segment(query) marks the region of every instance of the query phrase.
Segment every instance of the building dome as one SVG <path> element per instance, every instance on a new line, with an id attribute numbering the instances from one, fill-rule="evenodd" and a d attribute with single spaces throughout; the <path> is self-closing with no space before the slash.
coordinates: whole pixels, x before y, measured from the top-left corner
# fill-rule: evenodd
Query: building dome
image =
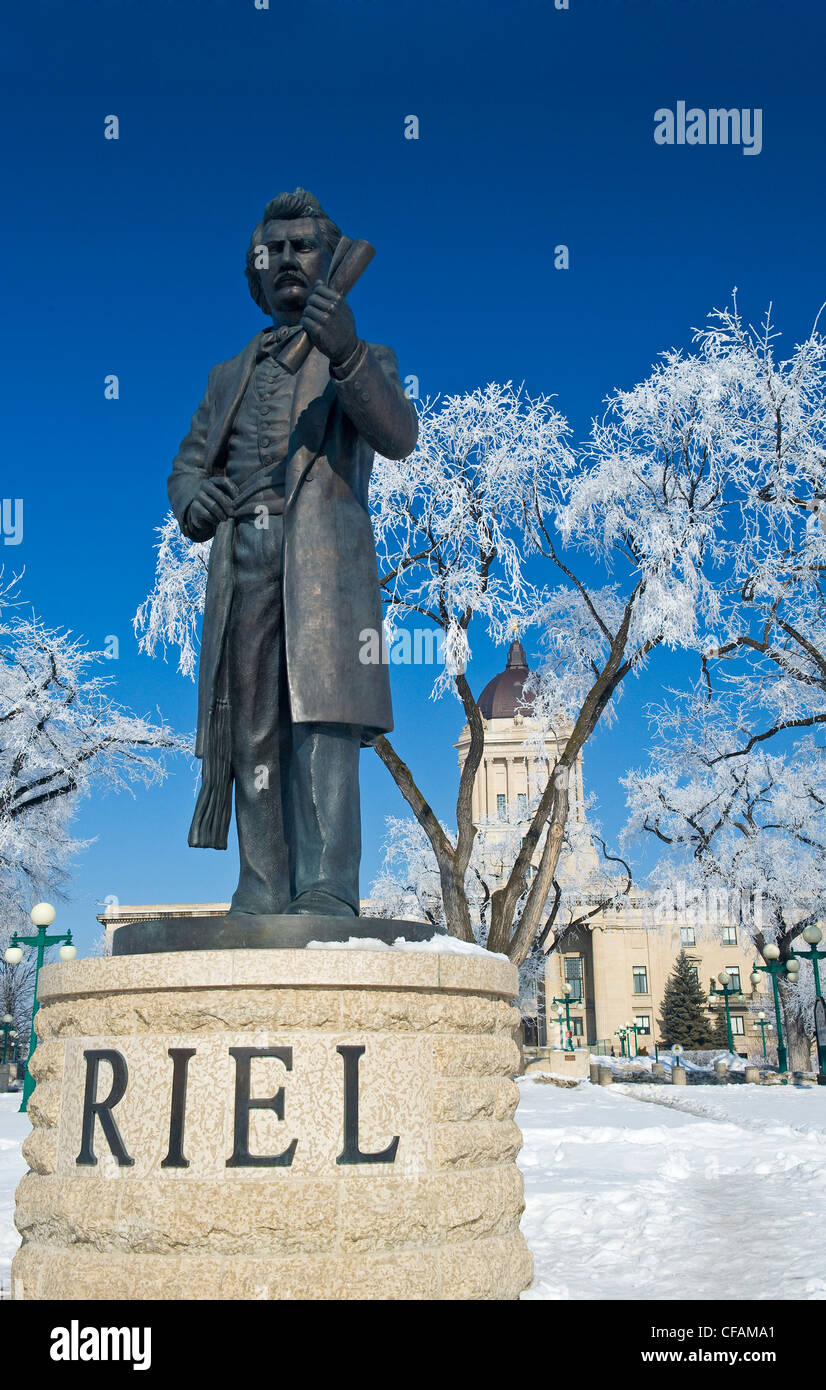
<path id="1" fill-rule="evenodd" d="M 509 650 L 505 669 L 488 682 L 481 694 L 478 703 L 481 714 L 485 719 L 511 719 L 519 712 L 525 712 L 530 709 L 531 700 L 523 695 L 523 687 L 530 673 L 523 647 L 519 640 L 513 640 Z"/>

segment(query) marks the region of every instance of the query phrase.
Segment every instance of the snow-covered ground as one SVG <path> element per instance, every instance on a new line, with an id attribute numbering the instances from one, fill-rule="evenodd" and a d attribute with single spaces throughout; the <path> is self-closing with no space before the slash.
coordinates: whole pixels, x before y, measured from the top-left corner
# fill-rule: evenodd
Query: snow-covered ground
<path id="1" fill-rule="evenodd" d="M 826 1299 L 826 1088 L 697 1085 L 676 1091 L 669 1085 L 621 1085 L 603 1089 L 586 1082 L 566 1090 L 526 1077 L 520 1080 L 521 1101 L 517 1115 L 525 1140 L 519 1162 L 526 1179 L 526 1208 L 522 1226 L 535 1260 L 536 1278 L 525 1299 Z"/>
<path id="2" fill-rule="evenodd" d="M 526 1140 L 519 1161 L 525 1176 L 527 1206 L 522 1226 L 535 1259 L 536 1279 L 524 1299 L 826 1299 L 826 1088 L 697 1085 L 678 1090 L 661 1085 L 596 1087 L 587 1082 L 567 1090 L 526 1076 L 520 1080 L 521 1101 L 517 1117 Z M 29 1128 L 26 1116 L 18 1114 L 19 1093 L 0 1094 L 0 1288 L 8 1294 L 10 1261 L 19 1243 L 12 1216 L 14 1188 L 26 1169 L 19 1148 Z"/>
<path id="3" fill-rule="evenodd" d="M 13 1222 L 15 1188 L 26 1171 L 27 1166 L 21 1155 L 21 1144 L 31 1128 L 26 1114 L 18 1114 L 21 1098 L 20 1091 L 0 1093 L 0 1297 L 9 1297 L 11 1260 L 19 1244 L 19 1236 Z"/>

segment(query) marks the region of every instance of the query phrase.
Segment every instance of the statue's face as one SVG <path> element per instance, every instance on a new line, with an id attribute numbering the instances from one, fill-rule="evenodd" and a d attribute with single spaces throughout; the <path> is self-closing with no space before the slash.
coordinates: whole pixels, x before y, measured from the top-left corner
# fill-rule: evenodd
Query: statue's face
<path id="1" fill-rule="evenodd" d="M 272 317 L 299 319 L 315 281 L 326 278 L 331 260 L 331 252 L 319 232 L 312 218 L 268 221 L 264 226 L 262 243 L 267 247 L 269 255 L 269 268 L 258 271 L 263 295 Z"/>

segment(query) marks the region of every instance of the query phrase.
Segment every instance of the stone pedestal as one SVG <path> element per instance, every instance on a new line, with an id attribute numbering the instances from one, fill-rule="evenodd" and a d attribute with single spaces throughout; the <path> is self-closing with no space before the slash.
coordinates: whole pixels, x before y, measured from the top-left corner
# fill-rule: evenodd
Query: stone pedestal
<path id="1" fill-rule="evenodd" d="M 551 1072 L 556 1075 L 578 1081 L 588 1076 L 589 1060 L 589 1053 L 581 1049 L 572 1051 L 559 1048 L 540 1049 L 538 1055 L 527 1061 L 524 1067 L 525 1074 L 536 1072 Z"/>
<path id="2" fill-rule="evenodd" d="M 682 1065 L 674 1064 L 671 1071 L 671 1080 L 673 1085 L 687 1085 L 687 1074 L 686 1070 Z"/>
<path id="3" fill-rule="evenodd" d="M 585 1079 L 589 1075 L 590 1057 L 588 1050 L 579 1048 L 574 1050 L 550 1049 L 550 1062 L 551 1070 L 560 1075 L 577 1080 Z"/>
<path id="4" fill-rule="evenodd" d="M 86 960 L 47 966 L 40 974 L 39 1043 L 31 1065 L 37 1084 L 28 1109 L 34 1128 L 23 1149 L 31 1170 L 17 1189 L 16 1222 L 24 1240 L 12 1267 L 12 1297 L 43 1299 L 514 1299 L 532 1281 L 532 1263 L 521 1233 L 522 1179 L 515 1162 L 522 1139 L 513 1118 L 517 1103 L 516 970 L 496 957 L 427 950 L 311 949 L 197 951 Z"/>
<path id="5" fill-rule="evenodd" d="M 0 1065 L 0 1092 L 4 1093 L 8 1091 L 17 1078 L 17 1064 L 13 1062 L 7 1062 Z"/>

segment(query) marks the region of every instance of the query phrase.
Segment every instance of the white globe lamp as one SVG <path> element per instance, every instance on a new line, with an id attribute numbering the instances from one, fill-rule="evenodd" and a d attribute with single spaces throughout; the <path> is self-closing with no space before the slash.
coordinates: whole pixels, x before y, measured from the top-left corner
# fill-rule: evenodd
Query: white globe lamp
<path id="1" fill-rule="evenodd" d="M 42 902 L 35 905 L 30 912 L 30 919 L 36 927 L 49 927 L 55 919 L 56 913 L 54 908 L 50 903 Z"/>

